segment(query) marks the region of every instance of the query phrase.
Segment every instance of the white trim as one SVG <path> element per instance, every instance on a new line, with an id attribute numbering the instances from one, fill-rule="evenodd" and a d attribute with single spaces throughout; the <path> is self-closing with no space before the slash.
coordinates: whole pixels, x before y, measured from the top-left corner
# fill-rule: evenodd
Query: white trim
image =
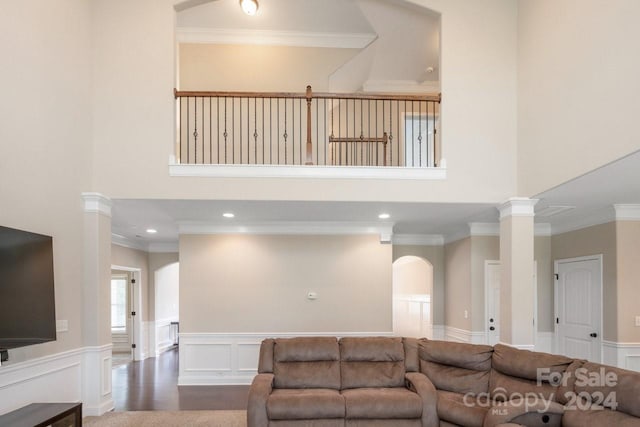
<path id="1" fill-rule="evenodd" d="M 148 246 L 148 252 L 153 253 L 177 253 L 179 250 L 179 246 L 178 242 L 150 242 Z"/>
<path id="2" fill-rule="evenodd" d="M 553 236 L 583 229 L 607 223 L 612 222 L 616 220 L 613 210 L 603 210 L 593 215 L 590 215 L 584 218 L 578 218 L 573 220 L 569 223 L 564 225 L 556 225 L 552 226 L 552 234 Z"/>
<path id="3" fill-rule="evenodd" d="M 315 32 L 242 29 L 207 28 L 189 27 L 176 28 L 176 36 L 178 43 L 230 44 L 283 46 L 360 49 L 364 48 L 377 39 L 377 33 L 337 33 Z"/>
<path id="4" fill-rule="evenodd" d="M 550 223 L 535 223 L 534 226 L 534 236 L 539 237 L 548 237 L 552 236 L 552 228 Z"/>
<path id="5" fill-rule="evenodd" d="M 382 93 L 432 93 L 434 92 L 439 93 L 441 89 L 439 81 L 430 81 L 420 82 L 408 80 L 369 80 L 363 83 L 363 92 Z"/>
<path id="6" fill-rule="evenodd" d="M 461 230 L 445 236 L 445 240 L 444 243 L 445 245 L 464 239 L 469 237 L 469 230 L 467 229 L 461 229 Z"/>
<path id="7" fill-rule="evenodd" d="M 148 349 L 148 332 L 143 329 L 142 297 L 142 283 L 141 279 L 142 275 L 142 268 L 116 265 L 111 264 L 111 270 L 119 270 L 131 272 L 131 279 L 134 279 L 137 286 L 134 286 L 134 300 L 132 305 L 131 303 L 131 310 L 136 312 L 132 324 L 133 330 L 133 334 L 128 333 L 131 337 L 131 343 L 136 345 L 132 355 L 134 361 L 143 360 L 148 357 L 148 350 L 145 355 L 145 349 Z M 127 286 L 131 286 L 130 282 Z"/>
<path id="8" fill-rule="evenodd" d="M 112 244 L 123 247 L 136 250 L 144 251 L 148 251 L 148 245 L 143 242 L 138 242 L 123 236 L 113 233 L 111 235 L 111 240 Z"/>
<path id="9" fill-rule="evenodd" d="M 81 194 L 84 204 L 84 211 L 88 213 L 96 213 L 111 217 L 111 213 L 112 201 L 107 197 L 99 193 L 91 192 L 84 192 Z"/>
<path id="10" fill-rule="evenodd" d="M 392 332 L 292 332 L 290 333 L 181 333 L 179 351 L 179 374 L 178 385 L 245 385 L 250 384 L 257 373 L 260 345 L 263 340 L 269 338 L 285 338 L 319 336 L 351 337 L 356 336 L 394 336 Z"/>
<path id="11" fill-rule="evenodd" d="M 433 235 L 411 234 L 394 234 L 392 240 L 393 245 L 404 245 L 427 246 L 442 246 L 444 243 L 444 237 L 441 235 Z"/>
<path id="12" fill-rule="evenodd" d="M 21 362 L 5 364 L 0 369 L 0 415 L 36 401 L 47 402 L 65 401 L 74 402 L 83 402 L 83 414 L 88 415 L 99 415 L 113 408 L 113 401 L 111 397 L 111 344 L 100 346 L 78 348 Z M 100 369 L 101 363 L 103 368 L 109 369 Z"/>
<path id="13" fill-rule="evenodd" d="M 474 222 L 468 224 L 469 228 L 469 236 L 500 236 L 500 223 L 486 223 Z"/>
<path id="14" fill-rule="evenodd" d="M 640 371 L 640 343 L 631 343 L 607 341 L 603 340 L 602 342 L 603 350 L 603 364 L 615 366 L 625 369 L 636 371 Z"/>
<path id="15" fill-rule="evenodd" d="M 485 321 L 487 323 L 488 314 L 489 292 L 487 291 L 487 287 L 489 282 L 488 277 L 488 265 L 494 265 L 501 266 L 500 260 L 485 260 L 484 265 L 484 270 L 483 274 L 484 278 L 484 309 Z M 489 344 L 489 333 L 488 329 L 490 326 L 485 322 L 486 333 L 486 339 L 485 343 Z M 500 328 L 500 325 L 497 326 Z"/>
<path id="16" fill-rule="evenodd" d="M 640 204 L 615 204 L 614 207 L 615 213 L 615 217 L 616 221 L 640 221 Z"/>
<path id="17" fill-rule="evenodd" d="M 190 234 L 248 234 L 271 235 L 347 235 L 378 234 L 383 238 L 392 234 L 393 224 L 389 223 L 336 222 L 275 222 L 251 223 L 232 225 L 211 224 L 198 222 L 181 222 L 179 225 L 179 235 Z"/>
<path id="18" fill-rule="evenodd" d="M 169 164 L 169 175 L 175 177 L 208 177 L 231 178 L 298 178 L 303 179 L 307 178 L 326 179 L 388 179 L 411 180 L 446 180 L 446 168 L 442 167 L 375 167 L 355 166 L 351 167 L 325 166 L 241 165 L 193 165 Z"/>
<path id="19" fill-rule="evenodd" d="M 528 217 L 532 217 L 535 215 L 534 210 L 535 205 L 540 200 L 521 197 L 514 197 L 509 199 L 501 205 L 498 209 L 500 213 L 500 220 L 509 217 L 521 216 Z"/>
<path id="20" fill-rule="evenodd" d="M 445 341 L 451 341 L 464 343 L 479 344 L 486 344 L 486 333 L 483 331 L 470 331 L 449 326 L 445 326 Z"/>
<path id="21" fill-rule="evenodd" d="M 536 337 L 535 347 L 535 351 L 549 353 L 553 354 L 555 350 L 554 346 L 555 338 L 555 332 L 548 332 L 544 331 L 542 332 L 537 332 Z"/>

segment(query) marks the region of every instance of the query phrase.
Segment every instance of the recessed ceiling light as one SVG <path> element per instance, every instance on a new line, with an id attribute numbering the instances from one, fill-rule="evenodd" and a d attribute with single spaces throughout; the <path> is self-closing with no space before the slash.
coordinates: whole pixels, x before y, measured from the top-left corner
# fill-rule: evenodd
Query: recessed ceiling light
<path id="1" fill-rule="evenodd" d="M 223 213 L 223 217 L 228 218 L 233 218 L 236 216 L 232 213 L 228 212 L 227 213 Z"/>
<path id="2" fill-rule="evenodd" d="M 157 230 L 152 228 L 150 228 L 145 231 L 150 234 L 154 234 L 157 233 Z"/>
<path id="3" fill-rule="evenodd" d="M 382 213 L 378 215 L 378 218 L 381 219 L 388 219 L 390 218 L 390 214 L 386 213 Z"/>
<path id="4" fill-rule="evenodd" d="M 256 14 L 259 7 L 258 0 L 240 0 L 240 5 L 242 9 L 247 15 L 252 16 Z"/>

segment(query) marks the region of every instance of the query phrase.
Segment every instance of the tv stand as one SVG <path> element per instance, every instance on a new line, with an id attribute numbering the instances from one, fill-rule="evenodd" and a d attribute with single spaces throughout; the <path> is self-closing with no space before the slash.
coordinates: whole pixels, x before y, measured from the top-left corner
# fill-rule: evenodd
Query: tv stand
<path id="1" fill-rule="evenodd" d="M 7 427 L 41 427 L 50 426 L 56 422 L 64 420 L 64 425 L 73 425 L 73 427 L 82 427 L 82 403 L 33 403 L 24 407 L 4 415 L 0 416 L 0 426 Z"/>

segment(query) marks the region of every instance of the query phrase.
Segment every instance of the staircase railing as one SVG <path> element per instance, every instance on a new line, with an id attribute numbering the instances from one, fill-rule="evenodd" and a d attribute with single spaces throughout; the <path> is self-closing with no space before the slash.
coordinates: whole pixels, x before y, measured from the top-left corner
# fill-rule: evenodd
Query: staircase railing
<path id="1" fill-rule="evenodd" d="M 174 91 L 177 104 L 177 159 L 180 164 L 201 164 L 224 165 L 234 164 L 257 165 L 286 165 L 432 167 L 437 167 L 441 150 L 439 136 L 440 94 L 429 94 L 315 93 L 309 85 L 304 93 L 263 92 L 218 92 Z"/>

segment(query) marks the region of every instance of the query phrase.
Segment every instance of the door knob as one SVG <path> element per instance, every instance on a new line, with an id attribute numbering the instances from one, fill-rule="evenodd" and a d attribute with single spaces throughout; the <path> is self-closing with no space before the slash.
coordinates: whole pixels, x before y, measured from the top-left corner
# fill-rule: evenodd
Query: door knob
<path id="1" fill-rule="evenodd" d="M 596 333 L 592 333 L 589 335 L 593 338 L 597 338 L 598 334 Z"/>
<path id="2" fill-rule="evenodd" d="M 490 317 L 489 322 L 493 323 L 495 321 L 493 320 L 495 319 L 491 318 Z"/>
<path id="3" fill-rule="evenodd" d="M 489 329 L 491 330 L 489 331 L 494 331 L 495 329 L 494 325 L 493 327 L 492 325 Z"/>

